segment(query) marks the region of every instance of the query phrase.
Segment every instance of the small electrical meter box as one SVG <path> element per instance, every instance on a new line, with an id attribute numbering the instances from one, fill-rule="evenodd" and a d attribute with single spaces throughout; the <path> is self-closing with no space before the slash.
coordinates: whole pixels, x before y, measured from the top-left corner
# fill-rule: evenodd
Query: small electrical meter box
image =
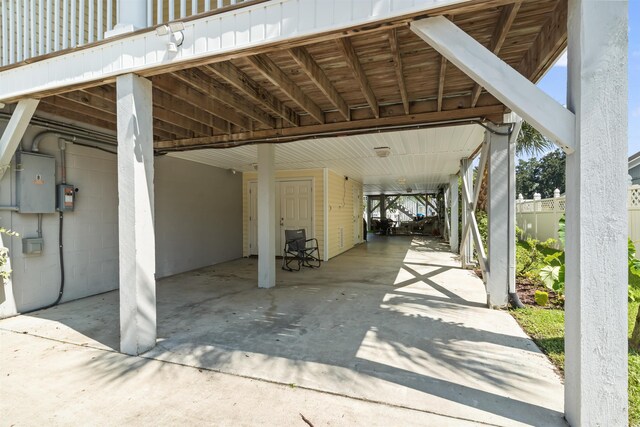
<path id="1" fill-rule="evenodd" d="M 56 204 L 55 189 L 55 158 L 51 156 L 27 152 L 17 152 L 16 157 L 17 185 L 17 197 L 19 213 L 55 213 Z"/>
<path id="2" fill-rule="evenodd" d="M 75 189 L 73 185 L 67 184 L 59 184 L 57 187 L 57 210 L 63 212 L 74 211 L 75 195 Z"/>
<path id="3" fill-rule="evenodd" d="M 22 241 L 23 250 L 23 254 L 37 255 L 42 254 L 44 246 L 43 238 L 23 238 Z"/>

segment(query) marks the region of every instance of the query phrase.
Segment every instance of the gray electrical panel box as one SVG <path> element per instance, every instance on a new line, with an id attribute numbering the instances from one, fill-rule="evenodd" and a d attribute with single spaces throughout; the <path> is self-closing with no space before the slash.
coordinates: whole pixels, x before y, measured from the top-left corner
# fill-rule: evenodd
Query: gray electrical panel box
<path id="1" fill-rule="evenodd" d="M 25 254 L 29 254 L 33 255 L 38 254 L 42 254 L 44 246 L 43 238 L 22 238 L 23 252 Z"/>
<path id="2" fill-rule="evenodd" d="M 75 188 L 73 185 L 67 184 L 59 184 L 57 187 L 57 210 L 63 212 L 74 211 Z"/>
<path id="3" fill-rule="evenodd" d="M 51 156 L 26 152 L 17 152 L 16 157 L 17 185 L 17 197 L 19 213 L 55 213 L 56 205 L 55 164 L 55 158 Z"/>

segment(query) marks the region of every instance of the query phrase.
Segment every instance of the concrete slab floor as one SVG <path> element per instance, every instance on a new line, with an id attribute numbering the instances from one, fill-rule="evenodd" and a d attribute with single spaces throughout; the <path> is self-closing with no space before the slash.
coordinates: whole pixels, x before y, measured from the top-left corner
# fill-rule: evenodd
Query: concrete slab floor
<path id="1" fill-rule="evenodd" d="M 158 416 L 165 411 L 162 395 L 183 383 L 185 393 L 203 394 L 206 382 L 182 383 L 177 379 L 205 369 L 214 380 L 236 382 L 245 410 L 217 412 L 230 424 L 258 423 L 260 409 L 252 419 L 252 401 L 299 417 L 296 405 L 308 408 L 304 399 L 319 399 L 328 405 L 310 410 L 310 415 L 333 425 L 362 424 L 394 425 L 393 417 L 406 417 L 402 425 L 446 424 L 459 425 L 465 421 L 498 425 L 563 425 L 563 386 L 553 367 L 507 312 L 484 309 L 486 296 L 482 282 L 471 272 L 462 269 L 445 244 L 432 238 L 377 237 L 324 264 L 321 269 L 292 272 L 278 271 L 276 289 L 257 289 L 257 259 L 242 259 L 161 280 L 158 284 L 158 346 L 138 359 L 111 352 L 118 347 L 118 322 L 117 291 L 64 304 L 56 308 L 0 321 L 0 329 L 30 335 L 3 333 L 2 360 L 0 386 L 5 390 L 34 382 L 53 387 L 46 379 L 47 363 L 33 364 L 32 346 L 46 346 L 45 359 L 64 364 L 72 347 L 74 369 L 65 369 L 66 375 L 79 375 L 80 382 L 95 386 L 84 407 L 91 412 L 111 407 L 102 399 L 101 383 L 121 382 L 126 390 L 154 371 L 162 372 L 154 388 L 158 401 L 145 397 L 144 407 Z M 209 401 L 196 416 L 208 421 L 206 410 L 216 412 L 219 406 Z M 22 397 L 31 408 L 36 397 L 23 392 Z M 289 394 L 292 390 L 307 393 L 301 401 Z M 280 424 L 287 421 L 267 418 L 261 423 Z M 1 399 L 0 405 L 14 405 L 15 398 Z M 356 418 L 335 418 L 336 413 Z M 232 391 L 219 389 L 223 397 Z M 30 373 L 28 367 L 43 374 Z M 364 413 L 377 414 L 361 418 Z"/>

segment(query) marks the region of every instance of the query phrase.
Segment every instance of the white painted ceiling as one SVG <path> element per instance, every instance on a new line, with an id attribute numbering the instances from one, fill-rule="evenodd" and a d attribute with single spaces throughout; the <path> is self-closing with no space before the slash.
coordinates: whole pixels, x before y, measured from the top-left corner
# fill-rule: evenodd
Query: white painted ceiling
<path id="1" fill-rule="evenodd" d="M 277 170 L 321 168 L 325 167 L 363 183 L 366 194 L 392 193 L 405 193 L 409 187 L 414 192 L 435 191 L 440 184 L 449 183 L 449 175 L 458 172 L 460 159 L 468 156 L 483 142 L 484 130 L 480 125 L 460 125 L 453 126 L 350 136 L 334 137 L 300 141 L 276 145 L 276 166 Z M 171 156 L 223 168 L 245 172 L 254 170 L 252 165 L 257 162 L 257 148 L 254 144 L 223 149 L 205 149 L 172 153 Z M 383 146 L 391 147 L 391 155 L 385 159 L 377 157 L 373 148 Z"/>

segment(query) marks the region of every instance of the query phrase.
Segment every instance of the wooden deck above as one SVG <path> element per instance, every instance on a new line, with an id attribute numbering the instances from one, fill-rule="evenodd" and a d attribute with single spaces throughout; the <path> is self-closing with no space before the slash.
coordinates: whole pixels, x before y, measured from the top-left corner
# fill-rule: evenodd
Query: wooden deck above
<path id="1" fill-rule="evenodd" d="M 233 55 L 201 59 L 194 63 L 141 73 L 153 81 L 155 151 L 162 152 L 209 147 L 226 147 L 259 142 L 280 142 L 323 136 L 331 136 L 462 122 L 475 119 L 501 122 L 505 107 L 413 33 L 408 27 L 409 21 L 425 17 L 418 14 L 370 28 L 358 28 L 319 36 L 279 46 L 242 51 Z M 534 83 L 538 81 L 566 47 L 567 0 L 506 1 L 468 2 L 438 11 Z M 38 111 L 113 131 L 116 125 L 116 93 L 114 81 L 108 81 L 101 85 L 94 83 L 70 92 L 54 91 L 42 98 Z"/>

